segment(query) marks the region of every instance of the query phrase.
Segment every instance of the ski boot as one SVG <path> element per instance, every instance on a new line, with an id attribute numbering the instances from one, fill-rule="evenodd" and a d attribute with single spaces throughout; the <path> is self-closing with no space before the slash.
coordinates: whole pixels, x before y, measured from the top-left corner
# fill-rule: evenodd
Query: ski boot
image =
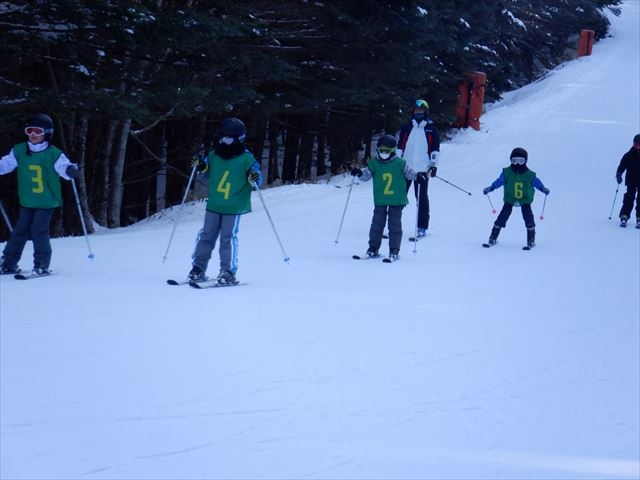
<path id="1" fill-rule="evenodd" d="M 390 260 L 394 261 L 399 259 L 399 249 L 390 249 L 389 258 Z"/>
<path id="2" fill-rule="evenodd" d="M 376 258 L 380 257 L 380 255 L 378 249 L 375 249 L 371 247 L 366 251 L 366 254 L 367 258 Z"/>
<path id="3" fill-rule="evenodd" d="M 20 268 L 16 265 L 17 266 L 11 266 L 5 263 L 1 263 L 3 264 L 0 264 L 0 275 L 16 274 L 20 272 Z"/>
<path id="4" fill-rule="evenodd" d="M 220 270 L 220 271 L 217 277 L 217 283 L 220 285 L 234 285 L 238 283 L 239 283 L 236 279 L 234 273 L 228 270 Z"/>
<path id="5" fill-rule="evenodd" d="M 627 224 L 627 222 L 628 218 L 626 216 L 622 216 L 621 218 L 620 216 L 620 227 L 625 228 L 626 228 Z"/>
<path id="6" fill-rule="evenodd" d="M 417 231 L 417 237 L 415 238 L 421 238 L 425 237 L 427 233 L 427 229 L 425 228 L 418 228 Z"/>
<path id="7" fill-rule="evenodd" d="M 195 265 L 194 265 L 188 275 L 188 280 L 194 282 L 201 282 L 206 280 L 206 278 L 205 274 L 199 266 Z"/>
<path id="8" fill-rule="evenodd" d="M 502 228 L 494 225 L 490 234 L 490 236 L 487 243 L 490 245 L 494 245 L 497 243 L 497 239 L 500 233 L 501 229 Z"/>
<path id="9" fill-rule="evenodd" d="M 34 276 L 41 276 L 48 275 L 52 272 L 46 266 L 42 265 L 34 265 L 32 272 L 33 277 Z"/>
<path id="10" fill-rule="evenodd" d="M 535 246 L 535 228 L 529 228 L 531 229 L 527 229 L 527 248 L 531 248 Z"/>

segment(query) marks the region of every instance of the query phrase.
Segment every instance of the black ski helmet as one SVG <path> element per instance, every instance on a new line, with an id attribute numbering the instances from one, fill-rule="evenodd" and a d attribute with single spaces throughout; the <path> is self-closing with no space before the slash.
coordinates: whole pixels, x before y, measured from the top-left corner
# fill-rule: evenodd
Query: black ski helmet
<path id="1" fill-rule="evenodd" d="M 510 159 L 517 158 L 517 157 L 524 158 L 525 160 L 525 164 L 528 159 L 528 153 L 525 149 L 520 147 L 515 147 L 512 151 L 510 155 Z"/>
<path id="2" fill-rule="evenodd" d="M 638 134 L 634 136 L 633 141 L 634 144 L 640 144 L 640 134 Z"/>
<path id="3" fill-rule="evenodd" d="M 218 129 L 217 134 L 220 137 L 232 137 L 236 138 L 240 142 L 244 142 L 246 135 L 246 128 L 243 122 L 239 119 L 234 117 L 230 117 L 222 121 Z"/>
<path id="4" fill-rule="evenodd" d="M 395 155 L 395 150 L 397 147 L 397 143 L 395 137 L 386 133 L 378 138 L 376 151 L 380 160 L 384 162 L 390 161 Z"/>
<path id="5" fill-rule="evenodd" d="M 54 132 L 53 122 L 50 116 L 45 114 L 39 113 L 32 116 L 26 123 L 25 128 L 32 127 L 38 127 L 43 129 L 45 133 L 45 139 L 50 140 Z"/>
<path id="6" fill-rule="evenodd" d="M 391 135 L 387 134 L 380 136 L 377 142 L 377 147 L 381 147 L 381 146 L 389 148 L 394 148 L 394 150 L 397 146 L 397 143 L 395 137 Z"/>

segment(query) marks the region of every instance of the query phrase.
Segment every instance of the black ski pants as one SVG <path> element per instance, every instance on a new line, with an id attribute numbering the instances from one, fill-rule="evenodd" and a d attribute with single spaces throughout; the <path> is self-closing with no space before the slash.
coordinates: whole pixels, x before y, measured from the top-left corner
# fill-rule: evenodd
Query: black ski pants
<path id="1" fill-rule="evenodd" d="M 369 248 L 378 251 L 381 245 L 384 228 L 388 220 L 389 244 L 389 249 L 399 251 L 402 240 L 402 211 L 405 206 L 376 206 L 375 205 L 369 235 Z"/>
<path id="2" fill-rule="evenodd" d="M 428 179 L 416 179 L 415 181 L 407 180 L 407 193 L 412 183 L 414 184 L 414 192 L 418 205 L 418 212 L 417 227 L 420 228 L 428 229 L 430 217 L 430 209 L 428 193 Z"/>
<path id="3" fill-rule="evenodd" d="M 626 192 L 623 196 L 623 201 L 622 206 L 620 212 L 620 217 L 630 218 L 631 212 L 633 210 L 634 202 L 635 201 L 636 218 L 640 220 L 640 187 L 636 186 L 627 186 Z"/>
<path id="4" fill-rule="evenodd" d="M 494 224 L 498 227 L 502 228 L 506 227 L 506 223 L 512 212 L 514 205 L 509 203 L 504 203 L 504 204 Z M 524 221 L 527 229 L 531 229 L 535 228 L 535 224 L 534 217 L 532 210 L 531 204 L 520 205 Z"/>
<path id="5" fill-rule="evenodd" d="M 30 238 L 33 243 L 34 267 L 48 268 L 51 260 L 52 252 L 50 240 L 50 222 L 55 209 L 38 209 L 21 207 L 18 220 L 8 241 L 3 252 L 3 263 L 9 267 L 17 267 L 23 252 L 26 243 Z"/>

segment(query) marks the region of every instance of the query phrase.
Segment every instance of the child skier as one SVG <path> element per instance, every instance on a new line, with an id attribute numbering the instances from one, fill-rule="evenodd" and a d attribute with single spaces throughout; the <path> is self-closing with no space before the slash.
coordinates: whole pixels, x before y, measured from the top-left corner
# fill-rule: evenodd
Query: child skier
<path id="1" fill-rule="evenodd" d="M 421 172 L 417 174 L 408 166 L 403 158 L 396 156 L 397 143 L 394 137 L 390 135 L 383 135 L 378 139 L 376 151 L 377 156 L 369 160 L 365 169 L 355 168 L 351 170 L 351 175 L 366 181 L 373 178 L 374 210 L 369 233 L 369 247 L 366 253 L 368 258 L 375 258 L 380 256 L 379 251 L 382 241 L 383 231 L 388 219 L 389 241 L 389 259 L 393 261 L 398 259 L 402 238 L 402 210 L 408 203 L 406 181 L 419 179 L 422 181 L 426 180 L 426 172 Z"/>
<path id="2" fill-rule="evenodd" d="M 20 204 L 19 218 L 4 249 L 0 265 L 0 274 L 14 274 L 20 272 L 18 264 L 27 240 L 33 240 L 33 275 L 46 275 L 50 273 L 49 267 L 52 255 L 50 239 L 50 221 L 55 209 L 62 205 L 62 198 L 60 177 L 70 181 L 80 173 L 78 165 L 71 163 L 62 151 L 50 144 L 54 131 L 52 119 L 48 115 L 39 113 L 28 119 L 24 130 L 27 140 L 14 146 L 11 151 L 0 159 L 0 176 L 9 173 L 17 168 L 18 195 Z"/>
<path id="3" fill-rule="evenodd" d="M 616 171 L 616 180 L 618 184 L 622 184 L 622 175 L 626 170 L 625 183 L 627 190 L 623 197 L 623 201 L 619 216 L 621 227 L 626 227 L 635 199 L 636 215 L 636 228 L 640 228 L 640 134 L 636 134 L 633 139 L 633 146 L 623 156 Z"/>
<path id="4" fill-rule="evenodd" d="M 535 246 L 535 222 L 531 206 L 536 188 L 547 196 L 550 192 L 532 170 L 527 168 L 528 154 L 524 148 L 517 147 L 511 152 L 510 159 L 511 165 L 504 168 L 499 177 L 489 186 L 482 190 L 485 195 L 499 187 L 504 186 L 503 207 L 494 224 L 487 244 L 482 244 L 488 247 L 495 244 L 501 229 L 505 227 L 514 206 L 520 207 L 527 231 L 527 250 Z"/>
<path id="5" fill-rule="evenodd" d="M 192 256 L 192 268 L 188 276 L 190 281 L 199 282 L 206 280 L 205 273 L 218 236 L 220 236 L 219 254 L 220 258 L 220 271 L 216 281 L 221 285 L 234 285 L 238 283 L 235 276 L 238 267 L 237 254 L 238 241 L 237 237 L 240 216 L 251 211 L 251 193 L 253 184 L 258 187 L 262 184 L 262 175 L 260 165 L 244 145 L 246 130 L 244 123 L 236 118 L 226 118 L 220 125 L 216 135 L 214 147 L 203 160 L 196 160 L 199 173 L 207 173 L 209 181 L 209 188 L 204 225 L 198 234 L 196 246 Z"/>

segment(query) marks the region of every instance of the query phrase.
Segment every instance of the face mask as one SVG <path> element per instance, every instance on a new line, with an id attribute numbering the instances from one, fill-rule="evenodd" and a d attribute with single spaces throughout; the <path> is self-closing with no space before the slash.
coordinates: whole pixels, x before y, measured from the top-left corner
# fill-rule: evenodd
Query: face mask
<path id="1" fill-rule="evenodd" d="M 423 113 L 415 113 L 413 114 L 413 118 L 416 122 L 420 122 L 425 119 L 426 115 Z"/>

